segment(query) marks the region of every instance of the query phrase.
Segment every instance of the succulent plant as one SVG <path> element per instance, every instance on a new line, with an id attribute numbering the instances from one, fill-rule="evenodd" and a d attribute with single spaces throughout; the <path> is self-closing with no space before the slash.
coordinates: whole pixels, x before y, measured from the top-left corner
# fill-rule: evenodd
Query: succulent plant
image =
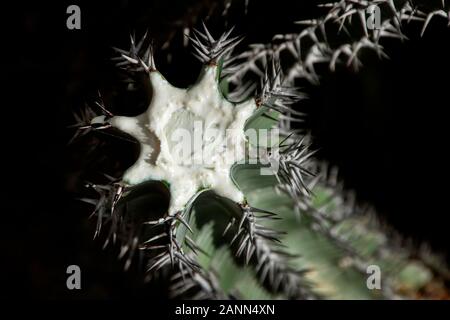
<path id="1" fill-rule="evenodd" d="M 294 86 L 298 80 L 319 81 L 314 65 L 327 63 L 333 71 L 337 64 L 360 67 L 359 54 L 364 48 L 374 50 L 383 58 L 382 38 L 389 37 L 404 39 L 401 29 L 403 21 L 422 20 L 424 31 L 434 16 L 449 17 L 443 8 L 426 13 L 415 8 L 410 1 L 402 1 L 400 8 L 391 0 L 366 1 L 343 0 L 336 3 L 322 5 L 329 10 L 323 18 L 299 22 L 306 27 L 298 33 L 278 36 L 269 45 L 253 45 L 251 49 L 235 56 L 231 53 L 242 38 L 231 36 L 231 30 L 215 39 L 204 25 L 202 31 L 195 30 L 190 38 L 196 56 L 204 65 L 198 82 L 186 90 L 174 87 L 157 70 L 153 57 L 153 49 L 144 36 L 138 43 L 132 36 L 130 50 L 119 50 L 118 65 L 131 73 L 145 75 L 152 93 L 152 100 L 146 111 L 135 117 L 115 116 L 101 103 L 97 104 L 103 115 L 94 116 L 90 110 L 78 117 L 77 135 L 93 130 L 100 131 L 116 128 L 140 144 L 140 153 L 136 162 L 118 179 L 108 176 L 108 184 L 87 184 L 99 194 L 99 199 L 82 199 L 94 205 L 97 218 L 96 236 L 105 227 L 109 228 L 106 243 L 120 241 L 122 257 L 129 254 L 124 267 L 129 267 L 136 250 L 146 259 L 148 277 L 167 276 L 172 278 L 171 293 L 176 297 L 202 299 L 231 298 L 280 298 L 303 299 L 328 298 L 416 298 L 430 285 L 442 288 L 441 281 L 450 277 L 447 269 L 434 255 L 405 246 L 395 233 L 379 223 L 368 207 L 359 206 L 353 193 L 344 191 L 335 170 L 313 158 L 309 136 L 290 126 L 304 116 L 295 108 L 305 96 Z M 381 29 L 368 30 L 365 13 L 373 5 L 382 6 Z M 369 289 L 367 281 L 371 265 L 381 269 L 382 288 Z M 253 83 L 245 83 L 248 73 L 254 73 L 262 79 L 258 90 L 253 95 Z M 295 59 L 288 64 L 281 56 L 284 51 L 290 52 Z M 351 23 L 352 16 L 359 16 L 362 29 Z M 153 211 L 143 204 L 151 202 L 154 206 Z M 342 37 L 338 30 L 345 30 L 347 36 Z M 337 26 L 334 34 L 328 25 Z"/>
<path id="2" fill-rule="evenodd" d="M 229 81 L 240 85 L 243 78 L 250 73 L 255 73 L 261 77 L 260 63 L 264 64 L 268 57 L 286 54 L 293 59 L 284 58 L 283 68 L 288 82 L 303 80 L 318 84 L 319 76 L 315 70 L 318 65 L 327 65 L 331 71 L 335 71 L 336 66 L 340 64 L 357 69 L 362 66 L 361 57 L 364 51 L 370 50 L 375 51 L 380 58 L 387 58 L 382 42 L 387 39 L 397 39 L 403 42 L 409 38 L 402 31 L 406 24 L 414 23 L 420 27 L 420 34 L 424 35 L 433 19 L 445 19 L 450 26 L 450 5 L 444 1 L 400 0 L 375 0 L 371 1 L 361 0 L 341 0 L 334 2 L 326 2 L 319 5 L 325 10 L 324 14 L 320 17 L 295 22 L 302 27 L 299 31 L 287 34 L 279 34 L 273 37 L 272 42 L 267 44 L 253 44 L 250 49 L 239 54 L 233 59 L 241 63 L 236 63 L 236 72 L 230 77 Z"/>

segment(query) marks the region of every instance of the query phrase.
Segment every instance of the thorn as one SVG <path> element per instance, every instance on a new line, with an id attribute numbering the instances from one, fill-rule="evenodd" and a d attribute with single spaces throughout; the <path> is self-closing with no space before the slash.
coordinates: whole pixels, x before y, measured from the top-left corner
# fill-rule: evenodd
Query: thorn
<path id="1" fill-rule="evenodd" d="M 192 234 L 193 232 L 193 231 L 191 227 L 189 225 L 183 218 L 179 212 L 176 215 L 176 219 L 180 221 Z"/>
<path id="2" fill-rule="evenodd" d="M 229 223 L 227 225 L 223 233 L 222 232 L 222 236 L 226 236 L 225 235 L 231 227 L 233 224 L 234 226 L 235 220 L 234 216 Z"/>

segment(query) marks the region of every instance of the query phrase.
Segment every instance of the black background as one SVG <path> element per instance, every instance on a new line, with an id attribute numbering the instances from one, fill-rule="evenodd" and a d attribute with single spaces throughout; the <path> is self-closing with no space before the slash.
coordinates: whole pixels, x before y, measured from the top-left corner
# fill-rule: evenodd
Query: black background
<path id="1" fill-rule="evenodd" d="M 119 79 L 109 60 L 113 55 L 112 46 L 127 47 L 129 33 L 134 30 L 139 34 L 148 29 L 155 41 L 157 66 L 174 85 L 186 86 L 195 81 L 201 66 L 182 44 L 182 31 L 176 22 L 190 23 L 205 18 L 214 1 L 148 1 L 143 2 L 119 1 L 32 3 L 2 4 L 1 28 L 2 56 L 1 62 L 3 95 L 2 104 L 2 174 L 1 249 L 4 283 L 8 289 L 1 291 L 8 297 L 20 296 L 58 299 L 164 297 L 164 291 L 157 286 L 144 285 L 137 267 L 126 273 L 122 272 L 123 264 L 116 259 L 117 248 L 101 249 L 101 241 L 92 241 L 94 221 L 88 220 L 89 208 L 76 201 L 82 182 L 103 165 L 105 171 L 119 172 L 133 161 L 127 155 L 136 151 L 122 142 L 92 134 L 67 147 L 72 132 L 65 127 L 73 122 L 71 112 L 94 98 L 97 90 L 101 91 L 113 111 L 137 115 L 145 105 L 135 102 L 136 97 L 115 95 L 121 90 Z M 380 61 L 370 56 L 364 62 L 366 66 L 359 74 L 347 71 L 324 75 L 320 86 L 307 89 L 311 99 L 301 106 L 309 115 L 307 127 L 311 129 L 321 157 L 339 166 L 347 187 L 356 190 L 360 199 L 376 206 L 380 215 L 409 238 L 430 243 L 438 252 L 449 253 L 448 221 L 448 161 L 447 156 L 450 59 L 450 31 L 444 22 L 435 20 L 423 39 L 416 38 L 419 29 L 413 26 L 406 31 L 412 40 L 404 43 L 387 42 L 386 49 L 392 59 Z M 317 15 L 314 1 L 250 1 L 249 12 L 245 17 L 242 3 L 236 0 L 231 10 L 227 25 L 236 24 L 236 33 L 246 34 L 246 43 L 269 41 L 274 33 L 296 31 L 292 21 Z M 70 292 L 65 285 L 66 267 L 71 264 L 81 265 L 83 290 Z M 82 30 L 66 29 L 66 6 L 75 3 L 81 6 Z M 216 33 L 224 30 L 224 21 L 217 6 L 208 24 Z M 101 151 L 119 161 L 108 164 L 94 161 Z M 102 139 L 106 141 L 96 152 L 90 154 L 84 146 Z M 164 41 L 176 30 L 169 50 L 160 49 Z M 172 63 L 167 62 L 167 52 L 172 53 Z"/>

